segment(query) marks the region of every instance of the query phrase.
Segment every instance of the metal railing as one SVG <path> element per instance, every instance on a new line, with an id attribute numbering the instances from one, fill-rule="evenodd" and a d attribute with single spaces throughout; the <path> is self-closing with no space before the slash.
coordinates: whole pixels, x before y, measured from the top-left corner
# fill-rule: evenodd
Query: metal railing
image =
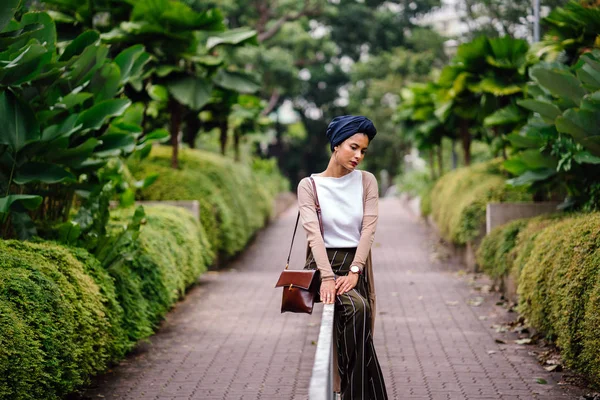
<path id="1" fill-rule="evenodd" d="M 315 357 L 309 389 L 309 400 L 334 400 L 333 383 L 333 338 L 334 316 L 334 304 L 325 304 L 323 309 L 320 329 Z"/>

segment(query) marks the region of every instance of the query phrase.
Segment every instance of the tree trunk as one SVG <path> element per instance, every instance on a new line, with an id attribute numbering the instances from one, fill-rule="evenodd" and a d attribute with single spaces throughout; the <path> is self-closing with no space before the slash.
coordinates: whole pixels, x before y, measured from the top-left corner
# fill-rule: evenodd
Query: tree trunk
<path id="1" fill-rule="evenodd" d="M 451 146 L 452 154 L 452 169 L 456 169 L 458 165 L 458 156 L 457 154 L 455 144 L 456 146 L 456 142 L 455 138 L 452 138 Z"/>
<path id="2" fill-rule="evenodd" d="M 227 144 L 228 138 L 228 120 L 226 115 L 219 123 L 221 151 L 222 155 L 225 155 L 226 151 Z"/>
<path id="3" fill-rule="evenodd" d="M 173 169 L 179 168 L 178 158 L 179 148 L 179 136 L 181 125 L 181 105 L 175 100 L 172 97 L 169 102 L 169 109 L 171 116 L 170 126 L 170 130 L 172 150 L 172 156 L 171 165 Z"/>
<path id="4" fill-rule="evenodd" d="M 198 131 L 200 130 L 201 126 L 200 120 L 198 117 L 198 113 L 194 111 L 188 113 L 188 115 L 186 118 L 186 126 L 184 138 L 185 143 L 191 148 L 195 148 L 195 141 L 198 135 Z"/>
<path id="5" fill-rule="evenodd" d="M 462 144 L 464 155 L 465 166 L 469 166 L 471 162 L 471 143 L 472 139 L 471 135 L 469 131 L 469 124 L 467 120 L 462 120 L 460 125 Z"/>
<path id="6" fill-rule="evenodd" d="M 441 142 L 437 149 L 438 167 L 439 173 L 438 171 L 438 175 L 440 178 L 443 174 L 443 147 Z"/>
<path id="7" fill-rule="evenodd" d="M 429 163 L 430 167 L 431 179 L 434 180 L 436 179 L 435 173 L 434 156 L 434 151 L 432 147 L 430 150 L 429 148 Z"/>
<path id="8" fill-rule="evenodd" d="M 235 161 L 240 161 L 240 151 L 239 147 L 240 143 L 240 134 L 239 129 L 234 129 L 234 150 L 235 154 L 234 157 Z"/>

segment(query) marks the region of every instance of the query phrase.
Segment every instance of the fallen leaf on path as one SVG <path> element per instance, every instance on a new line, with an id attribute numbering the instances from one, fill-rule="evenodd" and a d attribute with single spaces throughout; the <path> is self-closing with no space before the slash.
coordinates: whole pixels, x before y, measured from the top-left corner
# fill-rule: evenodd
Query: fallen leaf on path
<path id="1" fill-rule="evenodd" d="M 491 354 L 495 354 L 497 352 L 493 350 L 488 350 L 487 353 L 491 355 Z"/>
<path id="2" fill-rule="evenodd" d="M 556 370 L 561 366 L 557 364 L 553 365 L 545 366 L 544 369 L 549 372 L 552 372 Z"/>
<path id="3" fill-rule="evenodd" d="M 541 384 L 547 384 L 547 381 L 545 379 L 541 378 L 536 378 L 536 383 Z"/>
<path id="4" fill-rule="evenodd" d="M 484 298 L 479 296 L 468 300 L 467 303 L 472 306 L 477 307 L 481 306 L 482 302 L 483 304 Z"/>
<path id="5" fill-rule="evenodd" d="M 506 344 L 506 341 L 502 339 L 497 338 L 496 337 L 495 342 L 501 344 Z"/>
<path id="6" fill-rule="evenodd" d="M 524 339 L 519 339 L 514 341 L 515 343 L 520 345 L 527 344 L 532 344 L 533 340 L 530 338 L 522 338 Z"/>

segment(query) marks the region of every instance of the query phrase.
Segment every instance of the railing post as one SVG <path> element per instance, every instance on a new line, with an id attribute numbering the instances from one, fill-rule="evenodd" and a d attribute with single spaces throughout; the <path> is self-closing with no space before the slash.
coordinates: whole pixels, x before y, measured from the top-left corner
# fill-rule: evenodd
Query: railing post
<path id="1" fill-rule="evenodd" d="M 325 304 L 323 310 L 319 335 L 309 390 L 309 400 L 329 400 L 334 399 L 333 386 L 333 340 L 334 304 Z"/>

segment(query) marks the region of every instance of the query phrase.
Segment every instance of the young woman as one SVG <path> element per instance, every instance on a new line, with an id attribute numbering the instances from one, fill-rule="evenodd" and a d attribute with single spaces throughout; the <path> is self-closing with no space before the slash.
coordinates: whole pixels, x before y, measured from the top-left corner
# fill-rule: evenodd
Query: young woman
<path id="1" fill-rule="evenodd" d="M 355 169 L 365 156 L 369 143 L 376 134 L 376 129 L 370 120 L 362 116 L 341 116 L 333 119 L 326 132 L 332 152 L 330 160 L 326 170 L 313 176 L 322 213 L 323 235 L 321 231 L 316 211 L 314 190 L 309 178 L 305 178 L 298 184 L 298 200 L 302 224 L 306 232 L 309 246 L 306 268 L 318 268 L 321 276 L 320 297 L 325 304 L 335 304 L 334 331 L 336 352 L 334 352 L 334 389 L 341 394 L 342 400 L 384 400 L 388 398 L 382 374 L 374 348 L 372 336 L 375 313 L 375 294 L 370 252 L 378 216 L 378 188 L 376 179 L 373 174 Z"/>

